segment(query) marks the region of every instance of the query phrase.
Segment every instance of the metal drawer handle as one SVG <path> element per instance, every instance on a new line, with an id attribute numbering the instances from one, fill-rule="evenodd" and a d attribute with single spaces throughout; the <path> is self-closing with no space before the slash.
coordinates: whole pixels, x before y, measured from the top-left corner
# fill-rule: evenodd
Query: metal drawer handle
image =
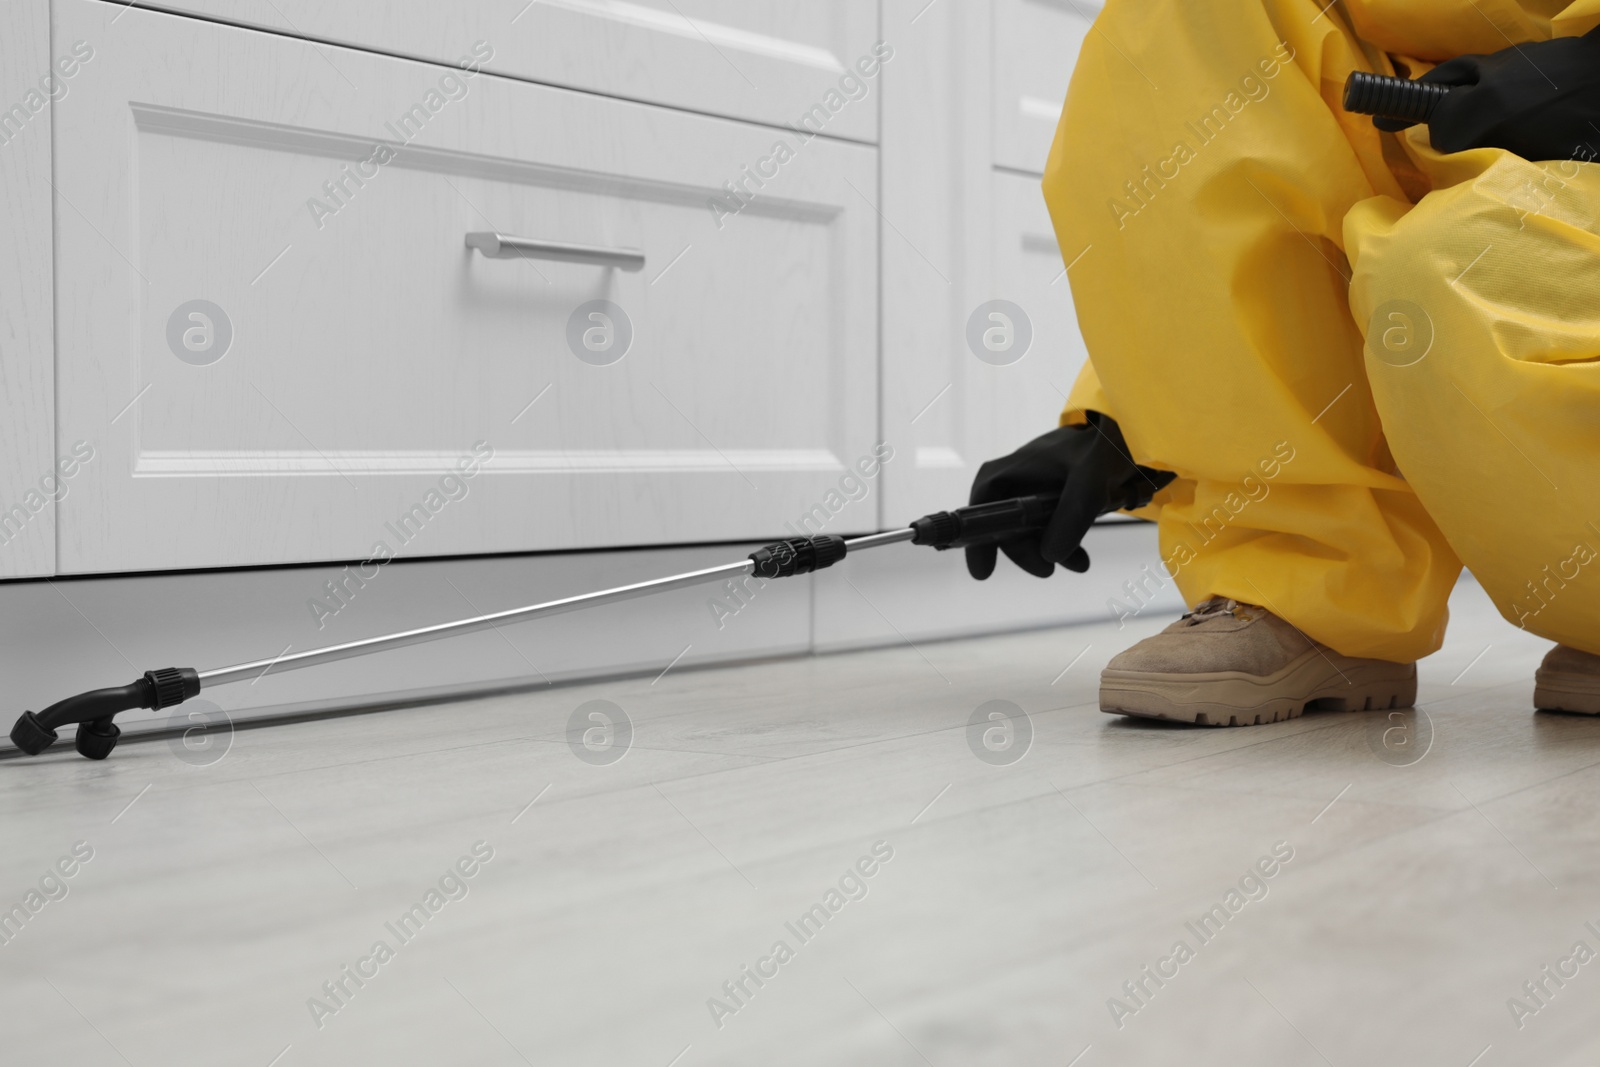
<path id="1" fill-rule="evenodd" d="M 464 239 L 467 247 L 477 249 L 484 257 L 494 259 L 513 259 L 522 258 L 552 260 L 618 268 L 624 271 L 635 272 L 642 270 L 645 264 L 645 253 L 632 249 L 613 249 L 515 237 L 493 232 L 469 232 Z"/>

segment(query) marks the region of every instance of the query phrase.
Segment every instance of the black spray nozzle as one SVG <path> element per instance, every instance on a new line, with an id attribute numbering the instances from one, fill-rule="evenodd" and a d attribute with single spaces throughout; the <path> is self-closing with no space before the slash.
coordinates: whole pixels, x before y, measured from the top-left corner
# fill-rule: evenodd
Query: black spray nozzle
<path id="1" fill-rule="evenodd" d="M 128 685 L 89 691 L 59 701 L 39 713 L 24 711 L 9 734 L 12 742 L 27 755 L 37 755 L 56 741 L 58 726 L 80 723 L 75 744 L 80 754 L 92 759 L 105 759 L 115 745 L 121 732 L 112 719 L 118 712 L 139 708 L 161 709 L 179 704 L 201 692 L 199 673 L 189 668 L 165 668 L 148 672 Z"/>
<path id="2" fill-rule="evenodd" d="M 1347 112 L 1412 123 L 1425 123 L 1429 121 L 1437 104 L 1451 91 L 1451 87 L 1433 83 L 1359 72 L 1349 75 L 1345 88 L 1344 107 Z"/>
<path id="3" fill-rule="evenodd" d="M 917 520 L 911 524 L 915 534 L 913 544 L 929 545 L 941 550 L 1001 542 L 1026 531 L 1044 528 L 1060 500 L 1056 495 L 1035 495 L 970 506 L 932 514 Z"/>

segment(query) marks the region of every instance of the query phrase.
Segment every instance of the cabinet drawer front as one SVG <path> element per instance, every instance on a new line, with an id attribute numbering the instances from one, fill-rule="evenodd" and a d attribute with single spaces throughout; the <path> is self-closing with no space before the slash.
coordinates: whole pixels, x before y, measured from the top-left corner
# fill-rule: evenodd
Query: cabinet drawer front
<path id="1" fill-rule="evenodd" d="M 477 46 L 492 54 L 484 69 L 511 76 L 718 115 L 778 125 L 794 123 L 848 79 L 857 61 L 871 57 L 878 30 L 878 0 L 567 0 L 389 0 L 382 4 L 329 3 L 324 0 L 169 0 L 151 6 L 392 54 L 451 63 Z M 827 133 L 852 139 L 875 140 L 877 107 L 851 105 L 830 120 Z"/>
<path id="2" fill-rule="evenodd" d="M 997 165 L 1042 174 L 1078 54 L 1102 5 L 1096 0 L 995 0 L 995 75 L 994 158 Z"/>
<path id="3" fill-rule="evenodd" d="M 822 500 L 873 443 L 877 408 L 875 150 L 410 61 L 327 49 L 284 37 L 82 0 L 56 6 L 57 39 L 94 41 L 95 53 L 56 108 L 59 440 L 92 442 L 98 451 L 60 505 L 62 571 L 135 570 L 545 549 L 769 537 Z M 615 256 L 494 258 L 466 244 L 471 232 L 595 249 Z M 873 527 L 875 498 L 839 520 Z M 742 181 L 749 199 L 730 197 L 727 182 Z"/>

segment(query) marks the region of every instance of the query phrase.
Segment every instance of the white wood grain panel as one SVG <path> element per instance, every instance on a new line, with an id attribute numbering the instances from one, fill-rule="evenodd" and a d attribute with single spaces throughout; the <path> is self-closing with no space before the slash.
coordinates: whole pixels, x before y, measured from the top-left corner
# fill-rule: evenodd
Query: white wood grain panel
<path id="1" fill-rule="evenodd" d="M 794 123 L 835 91 L 845 98 L 859 91 L 851 79 L 858 61 L 871 55 L 878 24 L 877 0 L 644 0 L 474 0 L 444 4 L 425 0 L 390 0 L 382 5 L 325 3 L 320 0 L 171 0 L 143 6 L 191 13 L 317 40 L 449 63 L 484 43 L 491 54 L 483 69 L 532 80 L 779 126 Z M 828 135 L 868 141 L 876 139 L 876 107 L 858 99 L 835 109 L 825 125 Z"/>
<path id="2" fill-rule="evenodd" d="M 994 69 L 994 161 L 997 165 L 1042 174 L 1056 130 L 1074 66 L 1084 40 L 1103 5 L 1097 0 L 993 0 L 996 65 Z"/>
<path id="3" fill-rule="evenodd" d="M 982 364 L 967 350 L 964 334 L 969 316 L 988 293 L 993 229 L 989 162 L 991 16 L 987 5 L 924 4 L 911 0 L 886 0 L 884 35 L 895 42 L 901 57 L 884 72 L 882 163 L 884 214 L 882 312 L 883 433 L 911 463 L 896 463 L 886 474 L 883 500 L 885 521 L 896 525 L 964 501 L 975 465 L 990 456 L 999 436 L 990 426 L 972 426 L 972 398 L 997 368 Z"/>
<path id="4" fill-rule="evenodd" d="M 88 469 L 63 510 L 62 569 L 81 572 L 363 558 L 384 548 L 406 556 L 770 537 L 818 502 L 873 444 L 876 406 L 876 175 L 873 149 L 640 105 L 344 50 L 158 13 L 62 0 L 59 35 L 106 39 L 93 74 L 58 114 L 59 193 L 80 209 L 60 229 L 61 434 L 105 440 L 104 459 Z M 469 230 L 644 251 L 647 267 L 637 274 L 574 263 L 489 260 L 463 246 Z M 579 359 L 568 329 L 594 299 L 624 308 L 634 338 L 621 361 L 601 367 Z M 189 304 L 200 298 L 222 309 L 234 336 L 222 359 L 200 367 L 180 357 Z M 449 472 L 479 442 L 494 453 L 463 488 Z M 731 179 L 745 182 L 743 206 L 722 190 Z"/>
<path id="5" fill-rule="evenodd" d="M 0 211 L 0 397 L 4 397 L 0 420 L 0 577 L 51 574 L 55 566 L 56 500 L 72 489 L 73 478 L 63 478 L 55 466 L 52 293 L 51 130 L 55 100 L 68 96 L 85 75 L 66 41 L 59 71 L 51 48 L 48 0 L 11 0 L 0 7 Z"/>
<path id="6" fill-rule="evenodd" d="M 993 213 L 993 293 L 1021 307 L 1032 334 L 1029 352 L 1014 364 L 990 369 L 1000 372 L 990 376 L 985 402 L 992 407 L 992 426 L 1005 427 L 1009 415 L 1013 421 L 996 443 L 1005 452 L 1055 425 L 1071 387 L 1089 355 L 1078 324 L 1069 279 L 1068 262 L 1093 255 L 1079 250 L 1066 257 L 1060 251 L 1038 179 L 998 170 L 991 174 Z"/>
<path id="7" fill-rule="evenodd" d="M 890 29 L 909 35 L 903 62 L 885 72 L 884 211 L 893 228 L 884 235 L 884 433 L 912 462 L 893 464 L 886 474 L 886 520 L 896 524 L 964 501 L 977 466 L 1052 428 L 1085 355 L 1065 270 L 1037 180 L 993 167 L 971 144 L 988 144 L 992 121 L 988 51 L 989 9 L 936 4 L 918 18 L 916 3 L 890 5 Z M 1011 345 L 1005 352 L 988 350 L 985 335 L 994 330 L 1010 331 L 993 342 Z M 992 301 L 1006 301 L 1010 308 L 991 308 Z"/>

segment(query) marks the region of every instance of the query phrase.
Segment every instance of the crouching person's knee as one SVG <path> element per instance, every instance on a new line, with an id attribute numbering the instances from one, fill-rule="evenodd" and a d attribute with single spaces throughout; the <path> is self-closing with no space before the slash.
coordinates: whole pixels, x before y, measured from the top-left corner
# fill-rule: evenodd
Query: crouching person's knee
<path id="1" fill-rule="evenodd" d="M 1502 363 L 1555 363 L 1592 359 L 1600 329 L 1600 165 L 1573 162 L 1531 163 L 1508 153 L 1483 152 L 1482 169 L 1471 178 L 1431 193 L 1415 206 L 1384 196 L 1357 204 L 1345 218 L 1344 233 L 1352 267 L 1350 309 L 1366 337 L 1367 368 L 1376 390 L 1385 388 L 1388 368 L 1410 368 L 1410 378 L 1479 382 L 1495 377 Z"/>

